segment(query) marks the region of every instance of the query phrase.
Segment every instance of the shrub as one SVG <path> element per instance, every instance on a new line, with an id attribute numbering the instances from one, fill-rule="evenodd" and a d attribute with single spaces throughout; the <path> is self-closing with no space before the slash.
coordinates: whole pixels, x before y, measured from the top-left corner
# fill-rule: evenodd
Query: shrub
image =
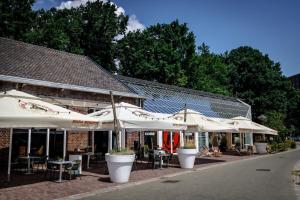
<path id="1" fill-rule="evenodd" d="M 278 144 L 278 151 L 285 151 L 286 149 L 286 144 L 283 142 L 279 143 Z"/>
<path id="2" fill-rule="evenodd" d="M 278 150 L 278 143 L 272 143 L 271 145 L 270 143 L 270 148 L 272 152 L 277 152 Z"/>
<path id="3" fill-rule="evenodd" d="M 294 141 L 292 141 L 290 145 L 290 148 L 295 149 L 296 147 L 296 142 Z"/>
<path id="4" fill-rule="evenodd" d="M 195 142 L 192 140 L 186 141 L 186 145 L 185 143 L 183 149 L 196 149 Z"/>
<path id="5" fill-rule="evenodd" d="M 122 149 L 114 148 L 116 149 L 112 149 L 109 153 L 112 155 L 131 155 L 135 153 L 133 151 L 128 149 L 129 148 L 120 148 Z"/>

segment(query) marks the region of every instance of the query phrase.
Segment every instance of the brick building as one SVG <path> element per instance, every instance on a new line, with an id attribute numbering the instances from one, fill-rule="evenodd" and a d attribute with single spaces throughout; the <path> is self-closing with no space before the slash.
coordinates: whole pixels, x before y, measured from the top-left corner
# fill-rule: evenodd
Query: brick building
<path id="1" fill-rule="evenodd" d="M 0 38 L 0 91 L 5 91 L 15 89 L 26 92 L 39 97 L 48 102 L 68 108 L 68 109 L 83 113 L 91 112 L 110 104 L 110 97 L 109 92 L 112 91 L 116 102 L 122 101 L 137 105 L 141 104 L 142 98 L 138 95 L 134 93 L 124 84 L 115 78 L 114 76 L 85 56 L 73 54 L 43 47 L 29 44 L 5 38 Z M 91 141 L 89 132 L 73 132 L 69 131 L 67 139 L 67 150 L 72 151 L 76 148 L 87 148 Z M 0 129 L 0 157 L 5 160 L 9 139 L 9 131 L 6 129 Z M 104 150 L 100 147 L 102 141 L 108 137 L 106 132 L 96 136 L 99 150 Z M 15 130 L 16 136 L 21 142 L 27 130 Z M 34 138 L 44 137 L 43 134 L 47 130 L 33 130 L 36 134 Z M 51 137 L 50 141 L 56 139 L 59 144 L 60 134 L 56 133 Z M 15 149 L 15 153 L 21 150 Z M 15 148 L 18 144 L 14 144 Z"/>
<path id="2" fill-rule="evenodd" d="M 195 110 L 209 117 L 220 118 L 230 118 L 240 116 L 251 118 L 251 107 L 242 101 L 236 98 L 219 95 L 153 82 L 121 76 L 116 76 L 111 74 L 87 57 L 73 54 L 4 38 L 0 38 L 0 91 L 4 91 L 12 89 L 20 90 L 40 97 L 44 100 L 54 104 L 63 106 L 69 109 L 83 113 L 88 113 L 110 104 L 110 100 L 109 91 L 113 91 L 115 98 L 115 102 L 119 102 L 123 101 L 140 106 L 149 111 L 165 113 L 174 113 L 185 107 Z M 153 144 L 161 146 L 166 145 L 166 141 L 170 141 L 169 134 L 165 132 L 153 133 L 155 132 L 148 132 L 140 136 L 138 133 L 128 133 L 126 139 L 126 146 L 131 147 L 139 141 L 143 144 Z M 85 148 L 91 145 L 91 135 L 87 132 L 79 132 L 69 131 L 67 139 L 67 150 L 72 151 L 77 148 Z M 96 132 L 95 135 L 96 152 L 106 152 L 108 148 L 108 132 Z M 8 153 L 2 153 L 7 149 L 9 140 L 9 132 L 5 129 L 0 129 L 0 160 Z M 50 139 L 50 152 L 55 152 L 57 147 L 61 146 L 60 134 L 56 131 L 52 130 L 53 133 Z M 13 130 L 19 134 L 19 144 L 14 144 L 13 147 L 22 146 L 26 140 L 26 134 L 27 130 Z M 197 137 L 200 146 L 208 143 L 208 133 L 199 133 L 199 138 Z M 36 136 L 40 135 L 40 141 L 37 136 L 35 143 L 46 141 L 44 137 L 46 130 L 33 130 Z M 14 149 L 15 152 L 20 153 L 22 149 Z"/>

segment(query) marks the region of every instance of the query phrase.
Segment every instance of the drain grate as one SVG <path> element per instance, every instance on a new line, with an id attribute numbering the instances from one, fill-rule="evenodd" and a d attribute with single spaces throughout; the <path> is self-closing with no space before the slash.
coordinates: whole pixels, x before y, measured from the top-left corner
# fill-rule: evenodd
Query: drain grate
<path id="1" fill-rule="evenodd" d="M 178 180 L 167 180 L 165 181 L 161 182 L 163 183 L 177 183 L 181 181 Z"/>
<path id="2" fill-rule="evenodd" d="M 271 171 L 271 169 L 256 169 L 256 171 Z"/>

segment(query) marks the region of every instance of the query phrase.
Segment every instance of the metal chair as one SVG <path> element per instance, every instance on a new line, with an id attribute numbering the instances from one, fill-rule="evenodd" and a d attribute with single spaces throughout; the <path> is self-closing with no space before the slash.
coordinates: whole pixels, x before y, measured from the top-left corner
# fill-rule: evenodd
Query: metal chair
<path id="1" fill-rule="evenodd" d="M 78 175 L 81 180 L 81 175 L 79 169 L 81 164 L 81 160 L 75 160 L 73 164 L 67 165 L 66 164 L 64 168 L 65 172 L 67 172 L 69 174 L 69 178 L 70 180 L 72 179 L 72 175 L 74 176 Z M 77 175 L 76 173 L 77 171 Z"/>
<path id="2" fill-rule="evenodd" d="M 54 176 L 58 173 L 59 170 L 57 165 L 56 165 L 46 162 L 46 168 L 44 172 L 44 176 L 47 178 L 50 177 L 50 179 L 55 178 Z"/>

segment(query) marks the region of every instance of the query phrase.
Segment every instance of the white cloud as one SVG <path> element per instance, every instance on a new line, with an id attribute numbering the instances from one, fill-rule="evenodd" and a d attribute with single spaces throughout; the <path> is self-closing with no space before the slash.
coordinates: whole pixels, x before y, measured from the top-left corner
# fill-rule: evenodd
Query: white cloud
<path id="1" fill-rule="evenodd" d="M 142 30 L 145 29 L 145 26 L 141 23 L 139 21 L 136 16 L 137 15 L 132 15 L 130 16 L 129 17 L 127 28 L 127 31 L 126 32 L 134 31 L 138 30 Z"/>
<path id="2" fill-rule="evenodd" d="M 133 31 L 141 30 L 145 29 L 145 26 L 141 23 L 139 21 L 136 16 L 137 15 L 130 15 L 128 21 L 128 23 L 126 33 Z M 56 8 L 58 9 L 62 9 L 66 8 L 67 9 L 79 7 L 81 5 L 86 5 L 87 2 L 94 2 L 97 0 L 72 0 L 74 1 L 68 0 L 70 1 L 61 2 L 61 4 Z M 114 3 L 112 2 L 110 3 L 116 5 L 117 8 L 115 12 L 118 16 L 122 14 L 125 15 L 125 11 L 124 8 L 118 6 Z M 119 35 L 114 39 L 118 40 L 122 38 L 124 36 L 120 35 Z M 102 0 L 102 2 L 109 2 L 106 0 Z"/>
<path id="3" fill-rule="evenodd" d="M 61 2 L 61 4 L 56 8 L 58 9 L 62 9 L 66 8 L 67 9 L 79 7 L 80 5 L 84 5 L 88 2 L 94 2 L 97 0 L 72 0 L 74 1 L 68 0 L 70 1 Z M 107 2 L 108 1 L 104 0 L 103 2 Z"/>

